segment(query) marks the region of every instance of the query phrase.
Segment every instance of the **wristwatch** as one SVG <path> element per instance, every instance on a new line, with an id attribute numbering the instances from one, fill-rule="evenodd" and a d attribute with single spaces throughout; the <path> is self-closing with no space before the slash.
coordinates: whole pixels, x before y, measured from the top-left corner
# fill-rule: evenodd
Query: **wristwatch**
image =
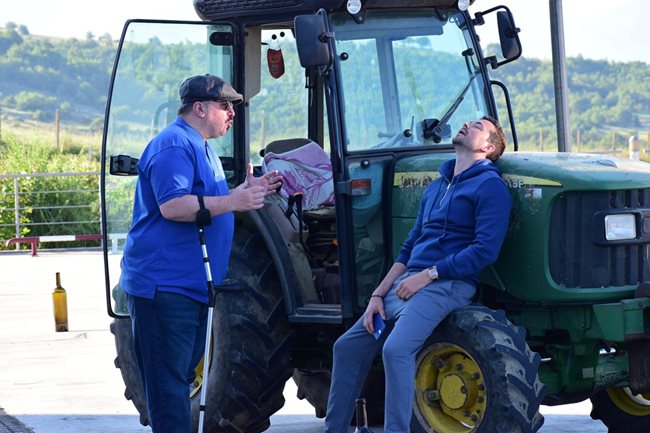
<path id="1" fill-rule="evenodd" d="M 438 278 L 438 272 L 436 266 L 434 265 L 427 269 L 427 276 L 433 281 L 437 280 Z"/>

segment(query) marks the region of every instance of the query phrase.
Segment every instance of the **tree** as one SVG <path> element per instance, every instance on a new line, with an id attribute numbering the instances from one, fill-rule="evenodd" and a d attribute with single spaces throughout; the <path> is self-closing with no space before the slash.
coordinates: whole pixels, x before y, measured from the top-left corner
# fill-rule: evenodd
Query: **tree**
<path id="1" fill-rule="evenodd" d="M 24 39 L 14 30 L 8 30 L 6 31 L 0 32 L 0 55 L 4 55 L 12 46 L 22 44 Z"/>
<path id="2" fill-rule="evenodd" d="M 111 45 L 113 42 L 111 35 L 108 33 L 104 33 L 103 35 L 99 37 L 98 41 L 104 44 Z"/>
<path id="3" fill-rule="evenodd" d="M 36 92 L 24 91 L 16 95 L 16 104 L 18 109 L 25 111 L 35 111 L 43 109 L 53 111 L 56 107 L 56 98 Z"/>

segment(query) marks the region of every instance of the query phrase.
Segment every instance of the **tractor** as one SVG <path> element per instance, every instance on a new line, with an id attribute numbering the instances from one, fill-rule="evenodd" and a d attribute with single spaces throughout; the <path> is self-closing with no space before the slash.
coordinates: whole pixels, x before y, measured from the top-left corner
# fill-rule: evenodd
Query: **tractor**
<path id="1" fill-rule="evenodd" d="M 312 403 L 317 417 L 325 416 L 331 374 L 333 342 L 364 312 L 371 293 L 393 262 L 415 219 L 420 198 L 442 163 L 454 157 L 451 137 L 465 122 L 489 114 L 508 126 L 510 146 L 497 164 L 514 200 L 507 237 L 496 263 L 483 271 L 474 302 L 448 316 L 434 331 L 417 356 L 412 431 L 447 433 L 476 432 L 536 432 L 543 423 L 539 405 L 560 405 L 592 399 L 592 417 L 605 423 L 611 432 L 650 431 L 650 243 L 650 165 L 606 155 L 519 151 L 515 122 L 506 85 L 490 77 L 491 71 L 519 58 L 522 50 L 512 12 L 503 6 L 477 12 L 478 0 L 193 0 L 200 21 L 130 20 L 125 24 L 113 70 L 106 111 L 102 150 L 101 203 L 107 305 L 117 349 L 116 363 L 142 424 L 148 424 L 146 404 L 133 347 L 130 321 L 119 282 L 122 239 L 129 228 L 138 159 L 148 141 L 177 115 L 179 85 L 188 76 L 210 73 L 228 80 L 244 97 L 228 134 L 211 143 L 233 187 L 244 181 L 249 160 L 259 173 L 279 163 L 285 170 L 285 186 L 259 210 L 236 214 L 235 235 L 226 280 L 217 287 L 209 374 L 204 382 L 202 361 L 189 391 L 197 426 L 200 388 L 207 385 L 206 432 L 258 433 L 270 427 L 269 417 L 283 406 L 285 382 L 293 377 L 300 397 Z M 377 359 L 363 389 L 371 425 L 382 422 L 384 385 L 381 359 Z M 495 54 L 482 45 L 478 33 L 491 29 L 498 44 Z"/>

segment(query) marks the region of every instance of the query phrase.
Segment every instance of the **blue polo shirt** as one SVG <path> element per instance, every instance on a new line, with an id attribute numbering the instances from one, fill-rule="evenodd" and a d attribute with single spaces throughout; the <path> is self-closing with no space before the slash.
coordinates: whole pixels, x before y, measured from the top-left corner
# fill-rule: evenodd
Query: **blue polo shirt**
<path id="1" fill-rule="evenodd" d="M 152 139 L 145 149 L 138 163 L 138 173 L 131 228 L 127 236 L 122 262 L 121 287 L 131 295 L 153 299 L 156 290 L 179 293 L 201 302 L 207 302 L 207 283 L 196 223 L 171 221 L 163 217 L 159 207 L 169 200 L 187 195 L 224 196 L 230 193 L 219 159 L 209 160 L 206 154 L 206 144 L 201 135 L 181 118 L 177 119 Z M 229 259 L 234 227 L 234 215 L 230 212 L 212 218 L 212 225 L 205 227 L 206 242 L 213 281 L 217 285 L 223 280 Z"/>

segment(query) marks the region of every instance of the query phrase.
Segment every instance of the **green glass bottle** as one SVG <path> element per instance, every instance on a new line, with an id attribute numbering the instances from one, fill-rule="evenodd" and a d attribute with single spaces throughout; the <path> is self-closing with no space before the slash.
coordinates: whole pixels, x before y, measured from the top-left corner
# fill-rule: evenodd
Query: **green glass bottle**
<path id="1" fill-rule="evenodd" d="M 67 298 L 66 290 L 61 286 L 60 273 L 56 271 L 56 286 L 52 294 L 55 325 L 56 332 L 64 332 L 68 331 L 68 321 Z"/>

